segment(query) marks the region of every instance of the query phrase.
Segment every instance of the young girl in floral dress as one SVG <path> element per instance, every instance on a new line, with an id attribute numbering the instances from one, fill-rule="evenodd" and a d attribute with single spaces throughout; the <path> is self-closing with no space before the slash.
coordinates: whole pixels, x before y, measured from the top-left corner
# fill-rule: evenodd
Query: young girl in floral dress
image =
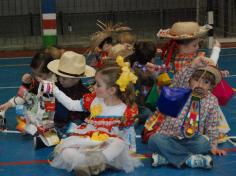
<path id="1" fill-rule="evenodd" d="M 51 161 L 51 165 L 54 167 L 65 169 L 69 171 L 75 170 L 76 174 L 92 175 L 96 175 L 102 171 L 108 166 L 128 172 L 133 171 L 135 167 L 139 166 L 140 162 L 136 159 L 131 157 L 129 153 L 129 149 L 135 151 L 135 133 L 133 125 L 136 119 L 138 111 L 135 101 L 135 94 L 133 86 L 137 79 L 137 77 L 130 71 L 129 64 L 123 61 L 123 57 L 117 57 L 117 64 L 113 64 L 105 65 L 97 71 L 96 76 L 95 93 L 84 95 L 83 99 L 77 100 L 72 100 L 55 87 L 53 92 L 58 101 L 60 102 L 71 111 L 90 111 L 91 115 L 86 119 L 84 124 L 77 126 L 73 124 L 71 128 L 68 132 L 68 137 L 62 140 L 60 144 L 54 150 Z"/>

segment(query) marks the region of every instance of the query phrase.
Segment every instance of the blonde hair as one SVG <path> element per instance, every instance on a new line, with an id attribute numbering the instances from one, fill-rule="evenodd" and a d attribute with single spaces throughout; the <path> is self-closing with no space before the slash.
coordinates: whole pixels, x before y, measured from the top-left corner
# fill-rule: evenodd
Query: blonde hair
<path id="1" fill-rule="evenodd" d="M 45 53 L 46 53 L 50 55 L 52 55 L 50 56 L 54 59 L 60 59 L 60 58 L 64 51 L 65 53 L 65 50 L 63 49 L 52 46 L 51 46 L 45 49 Z"/>
<path id="2" fill-rule="evenodd" d="M 110 50 L 109 51 L 108 55 L 111 59 L 112 58 L 116 59 L 117 56 L 121 56 L 125 58 L 130 55 L 133 54 L 134 50 L 133 46 L 128 44 L 117 44 L 113 46 L 112 46 Z"/>
<path id="3" fill-rule="evenodd" d="M 107 85 L 109 87 L 114 87 L 116 88 L 116 92 L 115 95 L 119 98 L 127 105 L 134 105 L 135 101 L 135 92 L 133 83 L 130 82 L 127 86 L 125 90 L 126 91 L 121 91 L 119 87 L 116 83 L 116 82 L 119 78 L 121 73 L 122 73 L 121 67 L 114 63 L 108 63 L 110 64 L 106 64 L 101 68 L 97 70 L 96 74 L 98 73 L 104 76 L 105 76 L 103 80 Z"/>
<path id="4" fill-rule="evenodd" d="M 126 32 L 122 32 L 118 33 L 117 38 L 117 42 L 122 44 L 127 43 L 127 44 L 134 45 L 134 44 L 136 41 L 136 35 L 131 32 L 127 31 Z"/>

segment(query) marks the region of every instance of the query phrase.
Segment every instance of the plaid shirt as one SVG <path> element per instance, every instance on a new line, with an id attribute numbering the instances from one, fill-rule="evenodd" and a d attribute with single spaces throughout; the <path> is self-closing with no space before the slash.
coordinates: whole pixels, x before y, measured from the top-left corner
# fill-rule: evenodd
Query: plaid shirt
<path id="1" fill-rule="evenodd" d="M 179 53 L 175 56 L 174 65 L 175 72 L 177 72 L 181 70 L 186 66 L 189 66 L 191 64 L 192 60 L 198 56 L 205 56 L 205 53 L 203 52 L 199 52 L 197 53 L 193 53 L 187 54 L 183 53 Z"/>
<path id="2" fill-rule="evenodd" d="M 200 108 L 201 106 L 200 112 L 199 133 L 208 136 L 209 140 L 212 145 L 216 145 L 217 143 L 217 138 L 219 133 L 218 129 L 219 121 L 218 103 L 217 99 L 214 95 L 209 92 L 208 95 L 200 100 Z M 190 97 L 184 107 L 180 114 L 179 114 L 177 118 L 172 118 L 174 117 L 167 116 L 164 123 L 161 127 L 159 133 L 180 138 L 184 138 L 182 131 L 182 127 L 185 117 L 185 116 L 188 112 L 188 111 L 190 104 L 191 97 Z M 174 86 L 177 87 L 189 87 L 189 80 L 194 70 L 192 67 L 186 67 L 186 68 L 176 74 L 174 80 Z"/>

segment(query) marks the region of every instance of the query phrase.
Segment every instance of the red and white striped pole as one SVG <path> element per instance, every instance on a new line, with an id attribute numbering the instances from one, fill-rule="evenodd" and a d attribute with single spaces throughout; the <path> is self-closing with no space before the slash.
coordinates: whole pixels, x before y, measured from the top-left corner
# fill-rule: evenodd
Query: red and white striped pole
<path id="1" fill-rule="evenodd" d="M 57 45 L 57 33 L 56 16 L 56 4 L 55 0 L 42 0 L 41 3 L 42 1 L 41 7 L 42 5 L 42 24 L 43 42 L 43 46 L 46 48 L 50 46 Z"/>

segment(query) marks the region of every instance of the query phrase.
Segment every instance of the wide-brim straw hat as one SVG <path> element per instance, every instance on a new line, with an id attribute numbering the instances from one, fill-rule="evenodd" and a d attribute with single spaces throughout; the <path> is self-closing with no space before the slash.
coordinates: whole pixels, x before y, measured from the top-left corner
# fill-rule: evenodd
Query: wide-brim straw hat
<path id="1" fill-rule="evenodd" d="M 173 24 L 171 28 L 167 29 L 160 29 L 158 33 L 157 34 L 158 37 L 163 38 L 173 39 L 177 40 L 192 39 L 198 38 L 203 36 L 206 35 L 209 30 L 212 29 L 212 26 L 208 25 L 201 26 L 196 22 L 177 22 Z"/>
<path id="2" fill-rule="evenodd" d="M 57 75 L 64 77 L 71 78 L 79 78 L 90 77 L 94 77 L 95 75 L 96 70 L 93 68 L 87 65 L 86 64 L 86 60 L 84 56 L 75 52 L 71 51 L 68 51 L 64 52 L 60 59 L 54 60 L 52 61 L 47 65 L 48 69 Z"/>

